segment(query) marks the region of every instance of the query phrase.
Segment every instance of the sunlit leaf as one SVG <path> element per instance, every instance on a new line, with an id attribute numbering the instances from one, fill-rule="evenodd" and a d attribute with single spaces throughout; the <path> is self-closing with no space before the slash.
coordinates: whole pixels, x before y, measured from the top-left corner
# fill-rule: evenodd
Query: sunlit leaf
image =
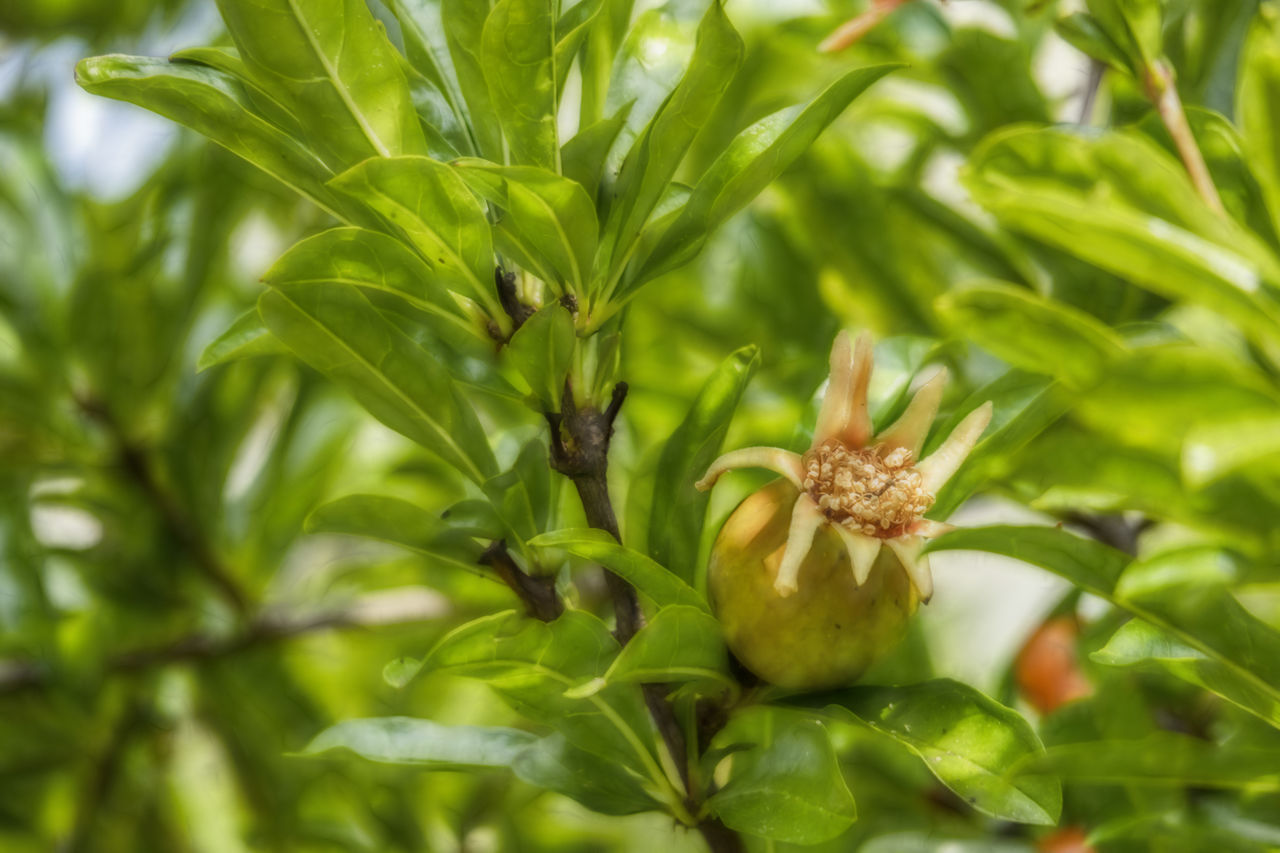
<path id="1" fill-rule="evenodd" d="M 386 763 L 422 766 L 432 769 L 453 770 L 480 768 L 508 767 L 538 739 L 530 733 L 508 728 L 441 725 L 430 720 L 407 717 L 382 717 L 376 718 L 344 720 L 319 733 L 308 745 L 302 754 L 315 755 L 338 749 L 346 749 L 366 759 Z"/>
<path id="2" fill-rule="evenodd" d="M 1027 823 L 1053 825 L 1062 810 L 1062 793 L 1057 780 L 1050 777 L 1012 779 L 1009 774 L 1017 764 L 1043 752 L 1043 747 L 1029 724 L 1019 714 L 966 685 L 945 678 L 901 687 L 855 687 L 803 697 L 792 701 L 844 717 L 851 717 L 903 744 L 923 760 L 930 771 L 974 808 L 1003 819 Z"/>

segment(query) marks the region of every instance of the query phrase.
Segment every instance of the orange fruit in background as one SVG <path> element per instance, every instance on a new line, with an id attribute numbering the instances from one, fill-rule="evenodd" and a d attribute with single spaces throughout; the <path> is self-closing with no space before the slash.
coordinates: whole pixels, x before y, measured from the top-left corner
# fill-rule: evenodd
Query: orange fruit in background
<path id="1" fill-rule="evenodd" d="M 1087 843 L 1087 835 L 1081 827 L 1066 827 L 1046 836 L 1039 841 L 1036 848 L 1039 853 L 1096 853 L 1095 848 Z"/>
<path id="2" fill-rule="evenodd" d="M 1031 636 L 1018 654 L 1015 664 L 1015 675 L 1018 686 L 1025 699 L 1042 714 L 1050 713 L 1068 702 L 1091 695 L 1092 687 L 1080 669 L 1076 646 L 1079 630 L 1075 619 L 1067 615 L 1046 620 Z"/>

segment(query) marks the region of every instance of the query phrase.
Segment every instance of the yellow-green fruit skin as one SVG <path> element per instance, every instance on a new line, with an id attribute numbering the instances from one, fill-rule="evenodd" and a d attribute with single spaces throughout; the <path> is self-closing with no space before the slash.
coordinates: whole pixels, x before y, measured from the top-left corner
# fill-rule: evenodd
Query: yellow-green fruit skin
<path id="1" fill-rule="evenodd" d="M 743 500 L 724 524 L 713 547 L 708 572 L 708 589 L 728 645 L 740 662 L 761 679 L 785 688 L 808 689 L 845 685 L 854 682 L 876 658 L 893 646 L 901 637 L 919 602 L 915 590 L 893 552 L 882 547 L 866 584 L 856 586 L 849 558 L 839 534 L 828 525 L 820 526 L 798 576 L 798 590 L 787 597 L 779 596 L 773 585 L 784 552 L 793 506 L 800 492 L 788 482 L 780 479 Z"/>

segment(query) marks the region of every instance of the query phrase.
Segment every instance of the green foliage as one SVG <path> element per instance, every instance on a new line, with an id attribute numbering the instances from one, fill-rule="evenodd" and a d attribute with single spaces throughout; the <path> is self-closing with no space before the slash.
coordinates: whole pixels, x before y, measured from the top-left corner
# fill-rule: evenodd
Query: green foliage
<path id="1" fill-rule="evenodd" d="M 1279 13 L 1275 0 L 1103 0 L 986 4 L 981 26 L 959 4 L 903 3 L 844 54 L 819 55 L 821 35 L 866 6 L 610 0 L 201 0 L 152 4 L 31 0 L 0 11 L 14 66 L 0 115 L 0 728 L 0 848 L 18 850 L 740 850 L 1023 851 L 1049 846 L 1053 828 L 1080 828 L 1098 851 L 1266 850 L 1276 846 L 1280 709 L 1280 244 Z M 937 367 L 951 375 L 922 456 L 988 401 L 993 419 L 927 513 L 963 525 L 928 544 L 939 591 L 904 643 L 854 685 L 796 694 L 760 682 L 734 661 L 702 578 L 721 522 L 764 478 L 728 474 L 713 496 L 693 486 L 720 452 L 750 446 L 809 447 L 830 340 L 839 328 L 867 328 L 877 337 L 869 416 L 884 430 Z M 225 33 L 162 59 L 113 53 L 80 60 L 75 82 L 90 93 L 148 109 L 221 147 L 183 137 L 112 198 L 67 166 L 66 97 L 38 68 L 66 65 L 65 34 L 94 50 L 154 51 L 155 32 L 201 7 L 219 12 Z M 989 639 L 948 606 L 971 599 L 998 613 L 1006 592 L 979 551 L 1047 587 Z M 1048 615 L 1062 627 L 1068 701 L 1041 702 L 1050 671 L 1018 648 Z M 1097 73 L 1052 64 L 1062 36 Z M 137 114 L 121 108 L 95 159 Z"/>

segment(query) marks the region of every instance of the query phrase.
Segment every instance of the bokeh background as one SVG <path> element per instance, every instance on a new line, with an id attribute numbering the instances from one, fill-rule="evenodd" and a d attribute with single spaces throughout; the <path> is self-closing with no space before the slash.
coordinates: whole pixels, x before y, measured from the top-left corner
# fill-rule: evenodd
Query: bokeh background
<path id="1" fill-rule="evenodd" d="M 7 851 L 296 851 L 699 850 L 699 842 L 658 817 L 604 818 L 500 774 L 424 773 L 345 758 L 296 756 L 316 733 L 342 718 L 410 714 L 450 723 L 513 723 L 477 683 L 429 675 L 398 691 L 381 678 L 386 661 L 421 652 L 452 625 L 514 602 L 506 589 L 393 548 L 304 531 L 307 513 L 334 496 L 376 490 L 440 508 L 463 495 L 457 478 L 291 358 L 274 354 L 198 372 L 200 351 L 258 296 L 260 275 L 292 241 L 327 226 L 323 215 L 232 155 L 145 110 L 85 94 L 72 80 L 78 58 L 108 52 L 157 55 L 225 39 L 213 0 L 10 0 L 0 5 L 0 849 Z M 715 365 L 738 346 L 759 344 L 762 360 L 726 444 L 793 445 L 826 373 L 825 353 L 837 328 L 866 328 L 918 362 L 951 366 L 957 399 L 1005 371 L 1003 362 L 957 337 L 935 311 L 935 298 L 976 276 L 1015 280 L 1111 324 L 1157 318 L 1208 339 L 1226 332 L 1056 248 L 1010 251 L 1012 238 L 970 200 L 959 179 L 969 154 L 988 133 L 1020 123 L 1119 124 L 1142 120 L 1148 105 L 1137 87 L 1092 62 L 1054 34 L 1053 22 L 1072 7 L 1052 0 L 924 0 L 906 5 L 850 52 L 820 57 L 814 47 L 833 26 L 869 5 L 855 0 L 730 0 L 727 10 L 749 45 L 745 67 L 689 156 L 692 171 L 744 124 L 804 98 L 848 66 L 899 59 L 909 66 L 873 88 L 773 187 L 721 231 L 701 260 L 654 283 L 630 310 L 622 359 L 632 390 L 612 452 L 619 505 Z M 947 554 L 935 558 L 938 593 L 879 677 L 892 680 L 895 668 L 958 678 L 1035 716 L 1010 676 L 1015 654 L 1048 613 L 1068 609 L 1105 622 L 1109 610 L 1049 574 L 1004 558 Z M 832 850 L 904 851 L 937 838 L 986 838 L 984 850 L 1032 849 L 951 800 L 919 764 L 852 727 L 839 733 L 861 820 Z M 1259 5 L 1245 0 L 1179 0 L 1166 35 L 1186 103 L 1232 114 L 1241 44 Z M 1063 495 L 1044 503 L 1052 473 L 1024 463 L 1013 447 L 988 473 L 992 484 L 958 513 L 957 521 L 1054 523 L 1065 517 Z M 643 66 L 656 77 L 679 71 L 704 3 L 673 0 L 643 46 Z M 508 456 L 532 434 L 526 421 L 489 416 L 495 442 Z M 1280 844 L 1280 830 L 1256 822 L 1275 796 L 1239 806 L 1259 845 Z M 712 516 L 719 519 L 761 478 L 744 473 L 715 495 Z M 1177 794 L 1150 806 L 1153 813 L 1191 813 Z M 1277 613 L 1270 587 L 1254 590 L 1255 613 Z M 1197 698 L 1179 693 L 1172 705 L 1194 719 Z M 1108 519 L 1122 526 L 1134 503 L 1116 502 Z M 890 363 L 883 381 L 904 380 Z"/>

